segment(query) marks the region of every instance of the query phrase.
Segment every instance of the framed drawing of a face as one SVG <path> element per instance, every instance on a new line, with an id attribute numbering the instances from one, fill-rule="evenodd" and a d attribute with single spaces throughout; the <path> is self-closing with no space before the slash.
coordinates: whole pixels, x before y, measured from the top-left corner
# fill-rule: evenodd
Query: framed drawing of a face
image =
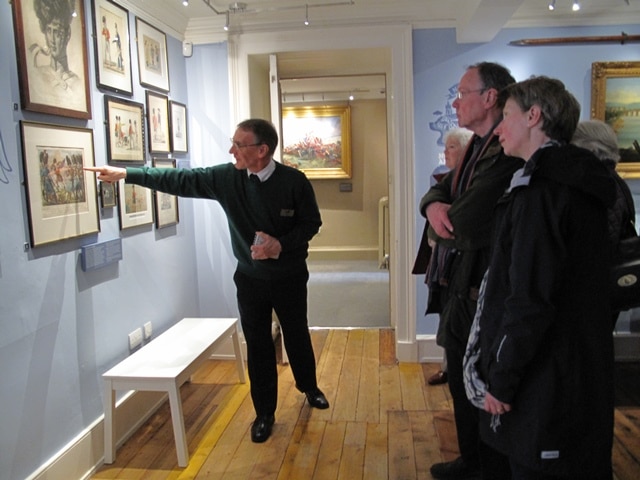
<path id="1" fill-rule="evenodd" d="M 26 110 L 82 119 L 91 119 L 91 104 L 89 91 L 84 6 L 83 0 L 12 0 L 14 27 L 22 108 Z"/>

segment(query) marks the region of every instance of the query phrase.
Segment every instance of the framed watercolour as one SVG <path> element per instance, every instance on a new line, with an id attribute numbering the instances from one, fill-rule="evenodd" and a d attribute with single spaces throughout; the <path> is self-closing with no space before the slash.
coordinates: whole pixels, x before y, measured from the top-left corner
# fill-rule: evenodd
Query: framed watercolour
<path id="1" fill-rule="evenodd" d="M 592 64 L 592 80 L 591 117 L 605 121 L 613 128 L 617 135 L 621 158 L 617 166 L 618 173 L 624 178 L 640 178 L 640 117 L 638 113 L 640 109 L 640 62 L 596 62 Z"/>
<path id="2" fill-rule="evenodd" d="M 338 179 L 351 178 L 350 117 L 350 106 L 327 106 L 309 107 L 288 107 L 283 109 L 282 118 L 283 154 L 282 163 L 301 170 L 311 179 Z"/>
<path id="3" fill-rule="evenodd" d="M 171 149 L 173 153 L 188 153 L 188 138 L 187 115 L 187 109 L 185 105 L 174 101 L 170 101 L 170 127 Z"/>
<path id="4" fill-rule="evenodd" d="M 107 158 L 109 163 L 128 162 L 144 163 L 145 157 L 144 106 L 139 103 L 115 97 L 104 96 L 105 105 L 107 149 Z"/>
<path id="5" fill-rule="evenodd" d="M 136 35 L 140 83 L 143 86 L 156 89 L 165 92 L 169 92 L 169 86 L 168 63 L 166 35 L 162 32 L 136 16 Z"/>
<path id="6" fill-rule="evenodd" d="M 93 0 L 94 42 L 97 84 L 99 88 L 107 89 L 122 94 L 132 95 L 133 91 L 132 80 L 129 29 L 129 18 L 128 11 L 109 0 Z"/>
<path id="7" fill-rule="evenodd" d="M 104 182 L 100 182 L 100 190 L 101 208 L 110 208 L 116 206 L 116 191 L 114 183 Z"/>
<path id="8" fill-rule="evenodd" d="M 179 222 L 178 199 L 176 196 L 162 192 L 155 191 L 154 203 L 155 207 L 155 212 L 156 228 L 160 229 L 161 228 L 177 224 Z M 176 161 L 173 159 L 161 159 L 153 158 L 153 167 L 160 168 L 176 168 Z"/>
<path id="9" fill-rule="evenodd" d="M 147 123 L 149 135 L 149 153 L 169 153 L 170 149 L 168 103 L 168 97 L 164 95 L 146 90 L 147 116 Z"/>
<path id="10" fill-rule="evenodd" d="M 71 0 L 64 2 L 57 2 L 58 7 L 52 11 L 47 2 L 28 0 L 12 0 L 15 38 L 22 109 L 73 118 L 91 119 L 91 106 L 89 89 L 84 8 L 84 0 Z M 53 32 L 47 36 L 44 32 Z"/>
<path id="11" fill-rule="evenodd" d="M 22 148 L 29 220 L 31 246 L 35 247 L 62 240 L 100 232 L 95 174 L 82 170 L 87 166 L 95 166 L 93 138 L 93 130 L 87 129 L 21 121 Z"/>
<path id="12" fill-rule="evenodd" d="M 152 191 L 148 188 L 133 184 L 127 184 L 122 180 L 118 182 L 118 193 L 119 213 L 120 229 L 122 230 L 138 226 L 153 224 Z"/>

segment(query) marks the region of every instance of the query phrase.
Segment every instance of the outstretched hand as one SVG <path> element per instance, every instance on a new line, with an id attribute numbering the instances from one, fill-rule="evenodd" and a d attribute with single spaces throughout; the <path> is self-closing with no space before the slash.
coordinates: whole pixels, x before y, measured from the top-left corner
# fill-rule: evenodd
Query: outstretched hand
<path id="1" fill-rule="evenodd" d="M 110 166 L 102 166 L 98 167 L 84 167 L 83 169 L 86 171 L 90 171 L 98 173 L 98 180 L 110 183 L 118 182 L 120 180 L 126 178 L 126 170 L 125 168 Z"/>

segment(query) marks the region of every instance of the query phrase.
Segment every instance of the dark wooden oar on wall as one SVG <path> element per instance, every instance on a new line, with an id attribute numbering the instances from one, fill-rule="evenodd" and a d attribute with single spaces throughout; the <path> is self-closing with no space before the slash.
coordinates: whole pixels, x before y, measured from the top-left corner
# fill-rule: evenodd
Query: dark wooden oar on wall
<path id="1" fill-rule="evenodd" d="M 621 35 L 611 36 L 595 36 L 573 37 L 558 37 L 552 38 L 524 39 L 516 40 L 509 42 L 509 45 L 518 46 L 544 46 L 551 45 L 574 44 L 603 43 L 618 43 L 622 45 L 627 43 L 638 42 L 640 41 L 640 35 L 629 35 L 623 32 Z"/>

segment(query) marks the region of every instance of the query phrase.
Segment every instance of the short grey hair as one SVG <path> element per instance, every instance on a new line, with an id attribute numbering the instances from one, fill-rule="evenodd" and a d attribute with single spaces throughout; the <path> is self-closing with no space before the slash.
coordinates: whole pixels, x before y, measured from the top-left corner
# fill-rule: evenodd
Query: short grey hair
<path id="1" fill-rule="evenodd" d="M 571 142 L 573 144 L 591 151 L 595 156 L 601 160 L 608 160 L 617 163 L 620 158 L 619 148 L 616 134 L 611 126 L 600 120 L 588 120 L 579 122 Z"/>
<path id="2" fill-rule="evenodd" d="M 463 149 L 466 146 L 473 135 L 473 132 L 465 128 L 454 128 L 447 131 L 444 136 L 444 143 L 446 144 L 447 140 L 451 138 L 457 141 Z"/>

